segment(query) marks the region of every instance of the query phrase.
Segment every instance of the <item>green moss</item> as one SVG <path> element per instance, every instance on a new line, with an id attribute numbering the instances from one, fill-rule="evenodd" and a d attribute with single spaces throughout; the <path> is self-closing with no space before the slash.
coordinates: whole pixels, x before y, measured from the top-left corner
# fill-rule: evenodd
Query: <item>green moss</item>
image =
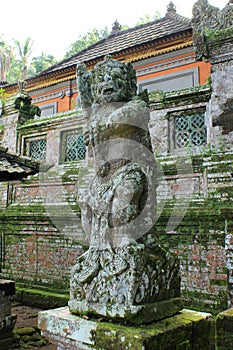
<path id="1" fill-rule="evenodd" d="M 225 29 L 213 30 L 206 30 L 205 34 L 207 41 L 207 43 L 214 40 L 225 38 L 232 37 L 233 35 L 233 28 L 231 27 L 229 27 Z"/>
<path id="2" fill-rule="evenodd" d="M 190 291 L 188 290 L 182 291 L 183 303 L 185 307 L 205 312 L 209 312 L 214 315 L 216 315 L 220 312 L 224 310 L 228 307 L 228 289 L 224 290 L 220 290 L 218 294 L 211 294 L 203 293 L 195 291 Z"/>
<path id="3" fill-rule="evenodd" d="M 42 117 L 38 120 L 32 120 L 25 122 L 26 123 L 22 126 L 19 126 L 18 129 L 19 131 L 23 129 L 25 133 L 25 129 L 30 128 L 36 126 L 38 127 L 52 124 L 58 120 L 59 121 L 62 119 L 70 119 L 71 116 L 74 116 L 78 114 L 81 115 L 82 113 L 81 111 L 73 110 L 65 112 L 64 112 L 57 114 L 56 115 L 44 118 Z"/>
<path id="4" fill-rule="evenodd" d="M 210 97 L 211 92 L 209 83 L 205 85 L 198 85 L 194 87 L 186 89 L 177 90 L 169 92 L 164 92 L 160 90 L 155 91 L 149 93 L 149 100 L 152 107 L 152 109 L 154 105 L 156 106 L 156 110 L 159 109 L 163 109 L 167 107 L 175 106 L 181 104 L 182 104 L 188 100 L 190 104 L 198 102 L 208 101 Z"/>
<path id="5" fill-rule="evenodd" d="M 44 309 L 48 309 L 53 308 L 65 306 L 68 304 L 69 296 L 69 294 L 62 294 L 44 290 L 38 289 L 24 288 L 16 286 L 16 292 L 17 300 L 26 305 L 35 306 L 40 307 Z"/>
<path id="6" fill-rule="evenodd" d="M 62 182 L 64 182 L 73 181 L 78 179 L 79 171 L 79 167 L 77 166 L 77 162 L 73 164 L 73 167 L 72 164 L 69 164 L 70 168 L 66 170 L 64 174 L 62 174 Z"/>
<path id="7" fill-rule="evenodd" d="M 216 318 L 216 323 L 217 343 L 217 347 L 215 347 L 219 350 L 226 350 L 233 349 L 233 335 L 232 331 L 233 327 L 233 309 L 229 309 L 219 314 Z"/>
<path id="8" fill-rule="evenodd" d="M 24 327 L 22 328 L 16 328 L 14 329 L 14 333 L 15 333 L 21 336 L 26 336 L 31 335 L 36 332 L 35 328 L 33 327 Z"/>
<path id="9" fill-rule="evenodd" d="M 212 322 L 210 316 L 187 310 L 184 310 L 175 316 L 150 324 L 136 327 L 134 326 L 126 326 L 108 323 L 100 323 L 95 331 L 92 332 L 92 338 L 95 345 L 95 349 L 102 349 L 109 350 L 113 349 L 122 350 L 130 349 L 135 350 L 143 349 L 152 350 L 156 349 L 159 350 L 188 349 L 188 347 L 182 347 L 183 345 L 192 346 L 192 349 L 199 349 L 203 350 L 210 349 L 209 345 L 212 341 L 213 332 L 212 331 Z"/>

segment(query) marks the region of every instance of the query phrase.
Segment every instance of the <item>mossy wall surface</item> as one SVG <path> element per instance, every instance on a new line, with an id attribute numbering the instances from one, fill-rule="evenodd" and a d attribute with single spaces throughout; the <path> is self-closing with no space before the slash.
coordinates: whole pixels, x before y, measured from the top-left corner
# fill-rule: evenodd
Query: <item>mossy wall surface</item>
<path id="1" fill-rule="evenodd" d="M 77 255 L 79 255 L 83 252 L 83 248 L 76 237 L 82 233 L 80 218 L 80 210 L 77 203 L 74 199 L 76 195 L 75 189 L 76 183 L 74 179 L 77 175 L 77 170 L 74 166 L 73 172 L 70 168 L 63 168 L 55 171 L 43 183 L 38 178 L 34 177 L 25 181 L 15 182 L 8 186 L 1 187 L 8 191 L 6 196 L 8 200 L 5 204 L 5 209 L 0 211 L 1 253 L 1 278 L 12 278 L 23 285 L 38 287 L 46 287 L 51 290 L 63 292 L 68 290 L 69 286 L 70 273 L 70 269 L 75 263 Z M 60 181 L 55 181 L 59 173 Z M 61 201 L 55 202 L 59 197 Z M 53 177 L 53 183 L 50 182 Z"/>
<path id="2" fill-rule="evenodd" d="M 156 223 L 156 231 L 162 241 L 180 256 L 182 295 L 185 299 L 187 306 L 196 308 L 214 313 L 227 308 L 229 295 L 231 300 L 232 287 L 231 283 L 232 269 L 231 255 L 232 251 L 232 234 L 233 178 L 232 153 L 222 153 L 207 156 L 185 157 L 158 158 L 157 160 L 162 168 L 162 174 L 159 182 L 164 184 L 158 187 L 158 204 L 163 203 L 163 210 Z M 192 173 L 187 172 L 187 158 L 190 162 Z M 166 188 L 166 192 L 162 189 Z"/>

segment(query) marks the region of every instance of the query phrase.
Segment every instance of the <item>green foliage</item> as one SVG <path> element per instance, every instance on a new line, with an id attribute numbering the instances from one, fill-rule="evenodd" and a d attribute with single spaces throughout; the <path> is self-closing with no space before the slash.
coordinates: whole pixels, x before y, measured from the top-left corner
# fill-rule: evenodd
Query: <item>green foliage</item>
<path id="1" fill-rule="evenodd" d="M 110 33 L 106 26 L 104 29 L 99 30 L 95 28 L 91 29 L 86 33 L 83 35 L 79 35 L 77 40 L 72 44 L 70 46 L 68 49 L 68 50 L 65 55 L 65 58 L 67 58 L 79 52 L 98 41 L 102 39 L 107 37 Z"/>
<path id="2" fill-rule="evenodd" d="M 146 14 L 144 14 L 142 18 L 141 16 L 140 18 L 136 24 L 136 26 L 151 22 L 152 21 L 156 20 L 161 18 L 161 15 L 157 10 L 155 14 L 151 19 L 150 15 Z"/>
<path id="3" fill-rule="evenodd" d="M 32 53 L 33 42 L 31 38 L 29 36 L 22 45 L 18 40 L 14 40 L 15 46 L 18 52 L 20 59 L 20 63 L 21 67 L 19 80 L 25 81 L 24 80 L 27 78 L 28 74 L 29 63 L 29 59 Z"/>
<path id="4" fill-rule="evenodd" d="M 42 52 L 41 56 L 33 57 L 30 64 L 28 64 L 28 77 L 38 74 L 44 70 L 48 69 L 51 66 L 56 64 L 57 62 L 54 56 L 50 55 L 46 55 Z M 10 64 L 10 68 L 7 72 L 6 75 L 6 81 L 9 83 L 13 83 L 20 80 L 22 77 L 22 64 L 21 60 L 17 59 L 13 52 L 11 57 Z"/>
<path id="5" fill-rule="evenodd" d="M 29 69 L 28 73 L 30 77 L 31 76 L 37 74 L 47 69 L 51 66 L 56 64 L 57 62 L 54 56 L 52 55 L 45 55 L 43 52 L 40 56 L 34 57 L 32 59 Z"/>
<path id="6" fill-rule="evenodd" d="M 0 88 L 0 115 L 3 114 L 4 114 L 4 108 L 6 100 L 6 99 L 8 96 L 8 95 L 3 88 Z M 0 126 L 0 135 L 3 131 L 4 127 L 4 124 L 3 127 L 1 123 Z"/>
<path id="7" fill-rule="evenodd" d="M 1 101 L 5 101 L 8 95 L 3 88 L 0 88 L 0 99 Z"/>
<path id="8" fill-rule="evenodd" d="M 21 64 L 19 60 L 17 60 L 13 52 L 10 63 L 10 68 L 6 75 L 6 81 L 9 83 L 13 83 L 19 80 L 20 75 L 21 71 Z"/>

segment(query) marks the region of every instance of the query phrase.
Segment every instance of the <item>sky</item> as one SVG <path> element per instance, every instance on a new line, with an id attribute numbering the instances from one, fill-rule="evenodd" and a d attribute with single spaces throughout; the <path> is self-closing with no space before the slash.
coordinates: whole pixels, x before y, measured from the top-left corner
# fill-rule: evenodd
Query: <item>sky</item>
<path id="1" fill-rule="evenodd" d="M 79 36 L 85 33 L 93 28 L 102 29 L 106 26 L 110 31 L 116 18 L 121 25 L 127 25 L 133 28 L 138 20 L 146 14 L 153 18 L 157 11 L 164 17 L 170 0 L 91 0 L 69 0 L 65 1 L 51 0 L 9 0 L 2 2 L 1 7 L 0 34 L 9 45 L 13 43 L 12 38 L 24 43 L 28 36 L 34 41 L 33 47 L 32 58 L 43 54 L 52 54 L 57 60 L 62 59 L 71 44 L 77 40 Z M 192 7 L 196 0 L 173 0 L 177 13 L 186 17 L 191 18 L 192 14 Z M 210 4 L 218 7 L 221 9 L 227 4 L 228 0 L 209 0 Z"/>

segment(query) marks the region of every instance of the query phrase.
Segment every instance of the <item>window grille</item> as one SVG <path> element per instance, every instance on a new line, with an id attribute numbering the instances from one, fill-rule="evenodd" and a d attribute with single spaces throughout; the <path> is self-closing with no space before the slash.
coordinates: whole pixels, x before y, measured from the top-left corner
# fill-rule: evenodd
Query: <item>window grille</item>
<path id="1" fill-rule="evenodd" d="M 183 116 L 179 116 L 175 117 L 174 122 L 174 142 L 175 148 L 179 148 L 196 146 L 200 146 L 206 144 L 206 133 L 204 113 L 200 114 L 195 114 Z"/>
<path id="2" fill-rule="evenodd" d="M 83 135 L 79 133 L 80 134 L 68 134 L 66 137 L 66 148 L 65 161 L 67 162 L 72 161 L 83 160 L 85 157 L 86 150 L 85 147 Z"/>
<path id="3" fill-rule="evenodd" d="M 46 149 L 47 143 L 46 139 L 39 139 L 41 140 L 31 141 L 29 144 L 29 156 L 34 159 L 39 160 L 45 160 L 46 158 Z"/>

